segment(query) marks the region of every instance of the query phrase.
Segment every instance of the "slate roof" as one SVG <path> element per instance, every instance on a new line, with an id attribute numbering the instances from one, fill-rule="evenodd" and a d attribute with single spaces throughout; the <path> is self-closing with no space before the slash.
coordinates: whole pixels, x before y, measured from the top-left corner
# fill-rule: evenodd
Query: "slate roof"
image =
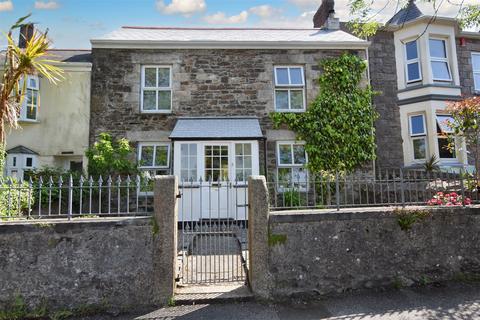
<path id="1" fill-rule="evenodd" d="M 6 151 L 8 155 L 9 154 L 26 154 L 39 155 L 36 152 L 26 147 L 19 145 L 21 146 L 17 146 Z"/>
<path id="2" fill-rule="evenodd" d="M 91 50 L 85 50 L 61 49 L 54 49 L 49 51 L 50 55 L 46 58 L 53 60 L 72 63 L 91 63 L 92 61 Z M 0 52 L 0 59 L 3 61 L 5 54 L 5 50 Z"/>
<path id="3" fill-rule="evenodd" d="M 423 14 L 420 10 L 415 3 L 415 1 L 410 1 L 407 6 L 396 13 L 387 23 L 387 25 L 396 26 L 401 26 L 407 22 L 415 20 L 420 17 L 424 15 Z"/>
<path id="4" fill-rule="evenodd" d="M 125 26 L 97 39 L 92 39 L 92 44 L 99 42 L 133 42 L 137 41 L 141 42 L 149 41 L 167 43 L 202 43 L 206 42 L 229 43 L 234 43 L 255 42 L 259 43 L 294 42 L 318 43 L 329 42 L 367 42 L 341 30 L 303 29 L 256 28 L 187 28 L 165 27 L 135 27 Z"/>
<path id="5" fill-rule="evenodd" d="M 215 139 L 219 140 L 240 139 L 261 139 L 263 136 L 258 119 L 255 117 L 182 117 L 178 119 L 174 129 L 170 135 L 170 139 L 174 140 L 183 139 L 190 139 L 195 140 L 204 139 L 211 140 Z"/>

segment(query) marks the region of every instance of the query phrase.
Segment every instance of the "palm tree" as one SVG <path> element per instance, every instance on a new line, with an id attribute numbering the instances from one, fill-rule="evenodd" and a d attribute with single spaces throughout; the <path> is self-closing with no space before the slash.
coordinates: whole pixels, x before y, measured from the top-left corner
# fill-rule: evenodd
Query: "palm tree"
<path id="1" fill-rule="evenodd" d="M 48 59 L 49 55 L 48 51 L 51 49 L 51 43 L 47 38 L 47 32 L 41 33 L 34 31 L 31 38 L 27 39 L 25 48 L 20 48 L 15 42 L 12 37 L 12 32 L 17 29 L 26 24 L 25 21 L 31 16 L 28 15 L 19 19 L 10 29 L 6 37 L 8 44 L 5 54 L 5 61 L 3 71 L 3 78 L 0 84 L 0 176 L 2 172 L 5 146 L 5 137 L 6 127 L 18 128 L 18 117 L 20 110 L 26 91 L 26 81 L 21 81 L 29 75 L 38 74 L 44 77 L 50 82 L 54 84 L 58 83 L 63 77 L 63 70 L 53 64 L 59 62 L 57 61 Z"/>

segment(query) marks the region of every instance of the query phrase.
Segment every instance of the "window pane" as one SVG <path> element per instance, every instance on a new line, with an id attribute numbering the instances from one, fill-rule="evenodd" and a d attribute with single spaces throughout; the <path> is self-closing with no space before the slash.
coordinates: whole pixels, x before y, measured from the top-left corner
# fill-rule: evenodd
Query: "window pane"
<path id="1" fill-rule="evenodd" d="M 429 42 L 430 51 L 430 55 L 431 57 L 442 58 L 446 58 L 446 54 L 445 41 L 443 40 L 434 39 L 430 39 Z"/>
<path id="2" fill-rule="evenodd" d="M 289 106 L 288 105 L 288 91 L 286 90 L 276 90 L 275 93 L 276 105 L 276 109 L 281 110 L 288 110 Z"/>
<path id="3" fill-rule="evenodd" d="M 197 145 L 195 144 L 190 144 L 189 146 L 190 156 L 196 157 L 197 153 Z"/>
<path id="4" fill-rule="evenodd" d="M 451 116 L 447 115 L 437 115 L 437 123 L 439 127 L 441 133 L 453 133 L 453 129 L 451 128 L 451 124 L 455 123 L 454 122 L 453 118 Z"/>
<path id="5" fill-rule="evenodd" d="M 299 167 L 295 167 L 297 168 L 292 168 L 292 178 L 295 183 L 301 182 L 299 183 L 301 184 L 305 184 L 307 180 L 307 170 L 304 170 L 306 169 Z"/>
<path id="6" fill-rule="evenodd" d="M 156 68 L 145 68 L 144 81 L 144 86 L 147 87 L 156 87 Z"/>
<path id="7" fill-rule="evenodd" d="M 410 41 L 412 42 L 407 42 L 405 46 L 406 46 L 406 50 L 407 60 L 417 59 L 418 57 L 417 45 L 417 41 Z"/>
<path id="8" fill-rule="evenodd" d="M 143 93 L 143 110 L 156 110 L 156 91 L 147 91 L 146 89 Z"/>
<path id="9" fill-rule="evenodd" d="M 241 156 L 236 156 L 235 159 L 235 165 L 237 169 L 239 169 L 243 168 L 244 160 L 243 162 L 243 157 Z"/>
<path id="10" fill-rule="evenodd" d="M 164 166 L 164 167 L 168 165 L 168 146 L 157 146 L 156 149 L 155 162 L 155 166 L 161 167 L 159 166 Z"/>
<path id="11" fill-rule="evenodd" d="M 244 154 L 247 155 L 252 155 L 251 146 L 251 144 L 250 143 L 246 143 L 245 145 L 244 143 Z"/>
<path id="12" fill-rule="evenodd" d="M 245 177 L 243 173 L 244 173 L 243 169 L 236 169 L 236 180 L 239 181 L 245 181 Z"/>
<path id="13" fill-rule="evenodd" d="M 286 68 L 276 68 L 276 80 L 278 85 L 289 85 L 288 73 L 288 69 Z"/>
<path id="14" fill-rule="evenodd" d="M 419 63 L 417 62 L 413 63 L 411 63 L 407 65 L 408 79 L 406 80 L 410 81 L 415 80 L 419 80 L 420 78 L 420 76 Z"/>
<path id="15" fill-rule="evenodd" d="M 420 139 L 417 139 L 413 140 L 414 158 L 415 159 L 425 159 L 426 157 L 426 142 L 424 138 Z"/>
<path id="16" fill-rule="evenodd" d="M 447 62 L 439 61 L 432 61 L 431 64 L 432 66 L 433 78 L 439 80 L 450 80 L 450 75 L 449 71 L 448 64 Z"/>
<path id="17" fill-rule="evenodd" d="M 158 71 L 158 87 L 170 87 L 170 69 L 168 68 L 159 68 Z"/>
<path id="18" fill-rule="evenodd" d="M 480 54 L 473 54 L 472 56 L 472 60 L 473 70 L 476 71 L 480 71 Z"/>
<path id="19" fill-rule="evenodd" d="M 252 168 L 252 157 L 250 156 L 245 156 L 244 159 L 244 168 Z"/>
<path id="20" fill-rule="evenodd" d="M 26 160 L 26 167 L 32 167 L 33 165 L 33 158 L 29 157 L 27 157 Z"/>
<path id="21" fill-rule="evenodd" d="M 278 181 L 281 182 L 287 182 L 291 181 L 291 168 L 278 168 Z"/>
<path id="22" fill-rule="evenodd" d="M 31 105 L 27 105 L 26 114 L 26 118 L 30 120 L 36 120 L 37 116 L 37 109 L 36 107 Z"/>
<path id="23" fill-rule="evenodd" d="M 411 132 L 412 135 L 425 134 L 424 121 L 423 115 L 415 115 L 417 116 L 413 116 L 410 118 Z"/>
<path id="24" fill-rule="evenodd" d="M 302 68 L 290 68 L 290 83 L 294 85 L 303 85 L 304 81 L 303 82 L 302 72 Z"/>
<path id="25" fill-rule="evenodd" d="M 295 145 L 293 146 L 294 158 L 294 164 L 305 164 L 306 162 L 305 150 L 303 145 Z"/>
<path id="26" fill-rule="evenodd" d="M 292 158 L 291 149 L 291 145 L 280 145 L 279 148 L 279 164 L 292 164 Z"/>
<path id="27" fill-rule="evenodd" d="M 303 109 L 304 105 L 303 104 L 303 91 L 297 90 L 293 90 L 290 92 L 291 102 L 291 109 L 300 110 L 298 109 Z"/>
<path id="28" fill-rule="evenodd" d="M 171 91 L 158 91 L 158 109 L 161 110 L 170 110 L 171 108 Z"/>
<path id="29" fill-rule="evenodd" d="M 183 156 L 181 156 L 181 167 L 182 171 L 184 169 L 189 169 L 189 157 Z"/>
<path id="30" fill-rule="evenodd" d="M 438 138 L 439 157 L 442 158 L 446 158 L 448 159 L 455 158 L 455 149 L 451 150 L 448 148 L 449 144 L 449 142 L 447 138 Z"/>
<path id="31" fill-rule="evenodd" d="M 235 153 L 237 156 L 242 155 L 243 155 L 243 144 L 236 144 L 235 147 Z"/>
<path id="32" fill-rule="evenodd" d="M 154 147 L 152 146 L 142 146 L 141 149 L 140 166 L 153 166 L 153 155 Z"/>
<path id="33" fill-rule="evenodd" d="M 476 90 L 480 91 L 480 73 L 476 73 L 475 75 L 474 73 L 474 78 L 475 90 Z"/>

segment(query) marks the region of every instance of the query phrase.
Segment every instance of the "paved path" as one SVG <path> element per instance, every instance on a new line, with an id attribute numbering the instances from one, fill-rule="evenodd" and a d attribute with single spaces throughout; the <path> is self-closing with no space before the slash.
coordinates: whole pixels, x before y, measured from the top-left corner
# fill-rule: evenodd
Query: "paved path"
<path id="1" fill-rule="evenodd" d="M 280 304 L 264 305 L 253 302 L 186 306 L 180 306 L 160 309 L 140 316 L 119 317 L 114 319 L 163 320 L 282 320 L 312 320 L 323 319 L 348 320 L 352 319 L 359 320 L 431 320 L 456 319 L 469 320 L 480 319 L 480 283 L 470 284 L 450 284 L 440 287 L 428 287 L 412 289 L 404 289 L 385 292 L 376 292 L 356 294 L 322 300 L 312 303 L 295 302 L 290 304 Z M 97 318 L 99 320 L 114 318 Z"/>

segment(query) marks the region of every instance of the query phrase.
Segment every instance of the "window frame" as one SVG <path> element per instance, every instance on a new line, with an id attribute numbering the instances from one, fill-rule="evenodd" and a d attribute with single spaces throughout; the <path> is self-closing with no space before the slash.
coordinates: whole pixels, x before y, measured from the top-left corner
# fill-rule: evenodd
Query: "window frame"
<path id="1" fill-rule="evenodd" d="M 419 45 L 418 39 L 414 39 L 414 40 L 405 41 L 404 44 L 405 64 L 405 68 L 406 84 L 410 84 L 422 81 L 423 79 L 421 64 Z M 411 64 L 413 64 L 417 62 L 419 74 L 419 78 L 417 79 L 409 79 L 408 66 Z M 407 47 L 407 43 L 415 42 L 416 44 L 417 58 L 413 59 L 408 59 Z"/>
<path id="2" fill-rule="evenodd" d="M 142 65 L 141 69 L 141 73 L 140 108 L 140 113 L 151 113 L 155 114 L 162 113 L 172 113 L 173 109 L 173 74 L 171 65 Z M 156 95 L 156 110 L 144 110 L 144 90 L 151 91 L 155 91 Z M 159 104 L 158 91 L 170 91 L 170 109 L 167 110 L 159 109 L 158 102 Z M 145 69 L 149 68 L 156 68 L 156 87 L 145 87 Z M 158 87 L 158 69 L 166 69 L 169 68 L 169 87 Z"/>
<path id="3" fill-rule="evenodd" d="M 233 153 L 234 161 L 234 170 L 233 174 L 235 177 L 235 182 L 246 182 L 248 181 L 248 177 L 252 175 L 253 173 L 253 146 L 251 142 L 235 142 L 233 145 L 233 149 L 234 155 Z M 241 145 L 243 153 L 242 155 L 237 155 L 237 145 Z M 237 167 L 237 160 L 238 156 L 242 158 L 242 166 L 241 168 Z M 250 151 L 249 155 L 245 154 L 245 145 L 250 145 Z M 246 157 L 250 157 L 250 167 L 245 166 L 245 161 Z M 238 171 L 241 170 L 242 172 L 242 178 L 241 180 L 237 178 L 237 171 Z M 247 176 L 246 173 L 247 170 L 250 170 L 251 174 Z"/>
<path id="4" fill-rule="evenodd" d="M 451 115 L 449 114 L 448 114 L 439 113 L 435 114 L 435 130 L 436 134 L 437 144 L 438 159 L 442 160 L 443 161 L 458 161 L 458 151 L 456 138 L 454 135 L 454 144 L 453 157 L 441 157 L 439 141 L 441 139 L 448 140 L 448 135 L 453 135 L 452 131 L 448 132 L 444 132 L 441 125 L 439 120 L 438 117 L 446 116 L 451 117 Z M 438 129 L 440 129 L 441 133 L 438 132 Z M 444 136 L 441 135 L 443 134 Z"/>
<path id="5" fill-rule="evenodd" d="M 429 37 L 428 40 L 428 45 L 430 68 L 432 75 L 432 79 L 433 81 L 442 82 L 449 82 L 453 81 L 451 67 L 449 61 L 449 56 L 447 42 L 450 39 L 447 39 L 439 37 Z M 432 62 L 442 62 L 446 63 L 449 75 L 449 79 L 444 79 L 436 78 L 435 79 L 433 69 Z M 431 51 L 430 40 L 433 40 L 442 41 L 444 45 L 445 53 L 445 58 L 437 57 L 432 57 Z"/>
<path id="6" fill-rule="evenodd" d="M 275 112 L 305 112 L 306 108 L 306 90 L 305 67 L 302 65 L 275 65 L 274 68 L 274 82 L 275 86 L 274 91 L 274 108 Z M 276 95 L 277 91 L 287 91 L 288 95 L 288 109 L 281 109 L 277 108 L 277 102 Z M 291 91 L 302 91 L 302 109 L 292 109 L 291 104 Z M 294 69 L 293 68 L 302 70 L 301 71 L 302 84 L 291 84 L 290 73 L 290 69 Z M 287 68 L 288 80 L 289 84 L 279 84 L 277 77 L 277 69 L 284 69 Z"/>
<path id="7" fill-rule="evenodd" d="M 137 159 L 138 169 L 142 170 L 146 170 L 169 169 L 170 167 L 171 148 L 171 144 L 166 142 L 139 142 L 137 148 Z M 142 166 L 140 165 L 142 150 L 143 147 L 149 147 L 153 146 L 154 147 L 153 158 L 154 165 L 155 163 L 157 148 L 159 146 L 167 146 L 167 165 L 165 166 Z"/>
<path id="8" fill-rule="evenodd" d="M 27 75 L 27 81 L 25 87 L 26 91 L 23 96 L 23 100 L 19 115 L 19 121 L 24 122 L 38 122 L 39 99 L 40 91 L 40 85 L 39 83 L 40 79 L 38 75 Z M 29 91 L 32 91 L 36 96 L 36 104 L 28 105 L 28 100 L 27 96 Z M 32 105 L 35 110 L 35 119 L 28 118 L 27 115 L 28 114 L 27 109 L 28 108 L 32 107 Z M 35 79 L 36 84 L 35 88 L 29 85 L 31 78 Z"/>
<path id="9" fill-rule="evenodd" d="M 479 59 L 479 67 L 480 65 L 480 52 L 472 52 L 471 54 L 472 64 L 472 68 L 474 84 L 474 91 L 479 92 L 480 92 L 480 80 L 479 81 L 477 84 L 475 81 L 475 75 L 478 75 L 480 79 L 480 66 L 477 70 L 474 68 L 474 64 L 473 61 L 474 57 L 478 57 L 476 58 Z"/>
<path id="10" fill-rule="evenodd" d="M 179 143 L 180 163 L 180 173 L 179 178 L 180 176 L 180 182 L 183 183 L 193 181 L 191 182 L 196 182 L 198 181 L 199 173 L 198 163 L 199 151 L 199 144 L 197 143 L 191 142 L 188 142 L 184 143 Z M 188 160 L 188 168 L 186 168 L 186 169 L 182 167 L 182 160 L 184 156 L 182 153 L 182 146 L 187 146 L 188 153 L 189 154 L 185 156 Z M 190 151 L 190 147 L 191 145 L 195 145 L 196 152 L 194 158 L 196 164 L 196 168 L 192 169 L 190 166 L 190 161 L 193 156 L 192 155 Z M 190 174 L 194 169 L 195 171 L 195 175 L 187 179 L 188 180 L 183 179 L 182 175 L 182 171 L 183 171 L 185 170 L 187 171 L 187 175 L 190 176 Z"/>
<path id="11" fill-rule="evenodd" d="M 282 168 L 289 167 L 304 167 L 308 162 L 308 156 L 306 151 L 304 149 L 305 155 L 305 164 L 295 164 L 294 157 L 294 153 L 293 146 L 297 145 L 301 145 L 304 146 L 305 144 L 304 142 L 290 141 L 277 141 L 276 150 L 277 152 L 276 157 L 277 163 L 277 167 L 284 167 Z M 283 145 L 289 145 L 291 146 L 292 164 L 281 164 L 280 159 L 280 146 Z"/>
<path id="12" fill-rule="evenodd" d="M 426 124 L 426 115 L 423 113 L 415 113 L 408 115 L 408 117 L 409 133 L 411 142 L 412 151 L 412 155 L 413 161 L 425 161 L 428 155 L 428 145 L 427 132 L 428 132 Z M 416 141 L 417 140 L 424 140 L 425 148 L 425 157 L 423 158 L 416 158 L 415 156 L 415 152 L 414 141 Z M 413 117 L 417 117 L 419 116 L 423 117 L 422 118 L 423 126 L 423 133 L 413 133 L 413 128 L 412 121 Z"/>
<path id="13" fill-rule="evenodd" d="M 426 118 L 425 114 L 421 113 L 417 113 L 415 114 L 411 114 L 407 117 L 409 117 L 409 133 L 411 138 L 423 136 L 425 136 L 427 135 Z M 418 133 L 414 134 L 412 128 L 413 130 L 412 122 L 412 118 L 415 117 L 419 117 L 417 116 L 422 116 L 423 124 L 423 133 Z"/>

